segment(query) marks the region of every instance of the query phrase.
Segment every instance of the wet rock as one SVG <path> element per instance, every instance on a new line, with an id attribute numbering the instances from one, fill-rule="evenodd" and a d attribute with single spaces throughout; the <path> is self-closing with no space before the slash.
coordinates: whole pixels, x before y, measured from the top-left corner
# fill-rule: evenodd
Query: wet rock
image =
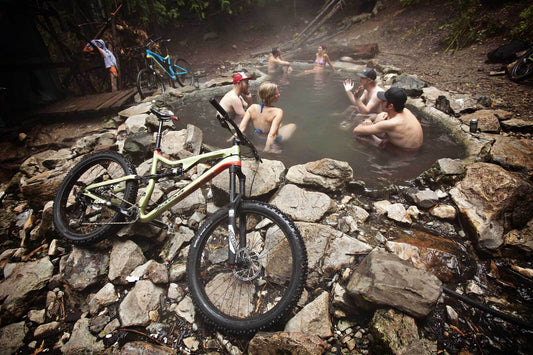
<path id="1" fill-rule="evenodd" d="M 533 133 L 533 122 L 531 121 L 527 121 L 519 119 L 508 119 L 510 120 L 505 120 L 500 122 L 501 127 L 506 131 L 509 131 L 523 133 Z"/>
<path id="2" fill-rule="evenodd" d="M 349 206 L 346 206 L 346 210 L 355 220 L 356 221 L 361 223 L 366 221 L 370 215 L 366 210 L 358 206 L 351 205 L 347 205 Z"/>
<path id="3" fill-rule="evenodd" d="M 431 215 L 441 219 L 452 220 L 454 220 L 456 216 L 456 212 L 455 207 L 449 205 L 441 204 L 443 205 L 438 205 L 430 209 L 430 213 Z"/>
<path id="4" fill-rule="evenodd" d="M 20 189 L 25 199 L 33 206 L 40 209 L 45 203 L 55 198 L 58 189 L 65 176 L 73 165 L 74 161 L 68 161 L 62 167 L 52 170 L 48 170 L 33 176 L 29 178 L 23 177 L 20 180 Z"/>
<path id="5" fill-rule="evenodd" d="M 109 270 L 108 277 L 111 282 L 121 284 L 127 284 L 126 277 L 138 266 L 144 263 L 146 260 L 140 247 L 132 241 L 127 240 L 123 242 L 119 241 L 115 242 L 112 249 L 110 257 Z"/>
<path id="6" fill-rule="evenodd" d="M 242 161 L 242 171 L 248 178 L 246 182 L 246 195 L 250 197 L 255 197 L 265 195 L 272 192 L 280 186 L 282 179 L 282 175 L 285 170 L 285 165 L 280 161 L 274 160 L 262 159 L 263 163 L 259 163 L 259 166 L 257 170 L 258 163 L 254 160 L 247 159 Z M 220 206 L 226 204 L 228 200 L 229 186 L 229 174 L 223 173 L 215 177 L 212 182 L 213 190 L 213 198 L 216 205 Z M 251 179 L 255 174 L 255 178 L 250 190 Z"/>
<path id="7" fill-rule="evenodd" d="M 371 251 L 371 246 L 347 235 L 331 227 L 320 224 L 311 223 L 297 222 L 296 225 L 300 232 L 304 240 L 306 246 L 308 258 L 308 268 L 309 272 L 306 283 L 312 287 L 316 286 L 323 277 L 324 272 L 333 273 L 350 264 L 354 261 L 354 254 L 361 253 L 365 253 Z M 273 258 L 279 262 L 273 262 L 271 268 L 276 269 L 281 261 Z"/>
<path id="8" fill-rule="evenodd" d="M 398 87 L 404 89 L 407 95 L 411 97 L 418 97 L 422 95 L 423 89 L 426 85 L 426 83 L 415 76 L 403 74 L 393 79 L 393 87 Z"/>
<path id="9" fill-rule="evenodd" d="M 16 353 L 18 349 L 24 345 L 24 339 L 28 331 L 28 329 L 24 321 L 20 321 L 22 322 L 13 323 L 6 326 L 0 328 L 0 342 L 1 346 L 0 351 L 1 354 L 12 354 Z"/>
<path id="10" fill-rule="evenodd" d="M 109 261 L 109 256 L 100 250 L 93 250 L 74 247 L 71 253 L 61 264 L 61 268 L 60 268 L 64 281 L 75 290 L 80 291 L 100 281 L 105 276 Z"/>
<path id="11" fill-rule="evenodd" d="M 89 328 L 89 320 L 86 318 L 80 318 L 75 324 L 73 328 L 72 333 L 68 342 L 61 347 L 61 353 L 68 355 L 77 355 L 83 353 L 99 353 L 103 352 L 105 347 L 101 341 L 97 341 L 97 338 L 90 333 Z"/>
<path id="12" fill-rule="evenodd" d="M 119 315 L 122 326 L 126 327 L 131 326 L 144 326 L 148 325 L 150 321 L 149 312 L 157 310 L 159 306 L 159 301 L 160 297 L 163 293 L 163 289 L 154 285 L 150 280 L 141 280 L 136 283 L 134 288 L 129 292 L 119 306 Z"/>
<path id="13" fill-rule="evenodd" d="M 30 300 L 34 292 L 42 290 L 47 284 L 53 273 L 53 265 L 47 257 L 31 262 L 14 264 L 10 275 L 3 280 L 0 284 L 0 299 L 4 299 L 1 308 L 2 315 L 1 317 L 3 322 L 11 317 L 17 318 L 23 315 L 31 305 Z"/>
<path id="14" fill-rule="evenodd" d="M 323 190 L 336 191 L 345 187 L 346 183 L 353 178 L 353 169 L 345 162 L 344 162 L 326 158 L 321 160 L 301 165 L 292 166 L 288 171 L 286 177 L 287 182 L 299 185 L 310 186 Z"/>
<path id="15" fill-rule="evenodd" d="M 438 203 L 439 199 L 436 193 L 430 189 L 426 189 L 421 191 L 416 192 L 413 196 L 413 199 L 417 206 L 422 208 L 424 209 L 428 209 L 434 206 Z"/>
<path id="16" fill-rule="evenodd" d="M 505 235 L 504 240 L 504 246 L 510 248 L 516 248 L 516 254 L 519 255 L 525 252 L 525 255 L 530 255 L 533 251 L 533 220 L 528 222 L 526 227 L 520 230 L 514 229 L 510 231 Z"/>
<path id="17" fill-rule="evenodd" d="M 518 174 L 511 173 L 496 165 L 487 163 L 475 163 L 468 166 L 465 178 L 450 190 L 450 195 L 466 220 L 478 243 L 480 248 L 488 250 L 498 249 L 503 243 L 506 219 L 516 228 L 521 228 L 531 219 L 533 211 L 533 183 L 522 179 Z"/>
<path id="18" fill-rule="evenodd" d="M 366 256 L 354 272 L 346 288 L 356 304 L 366 308 L 371 306 L 368 302 L 378 305 L 387 305 L 392 306 L 415 317 L 424 317 L 432 311 L 441 293 L 442 282 L 433 275 L 418 269 L 395 255 L 382 250 L 376 249 Z"/>
<path id="19" fill-rule="evenodd" d="M 325 338 L 332 336 L 332 326 L 329 314 L 329 294 L 324 291 L 317 298 L 307 305 L 285 324 L 284 332 L 292 333 L 293 332 L 309 334 Z"/>
<path id="20" fill-rule="evenodd" d="M 430 272 L 436 276 L 443 282 L 448 282 L 452 280 L 467 277 L 473 272 L 471 265 L 474 264 L 465 249 L 458 244 L 448 239 L 420 231 L 413 231 L 408 233 L 399 233 L 393 241 L 386 242 L 386 248 L 391 252 L 395 254 L 402 259 L 408 261 L 417 268 Z"/>
<path id="21" fill-rule="evenodd" d="M 465 168 L 464 164 L 461 160 L 457 159 L 443 158 L 437 161 L 437 163 L 441 173 L 444 175 L 460 175 L 464 173 L 465 172 Z"/>
<path id="22" fill-rule="evenodd" d="M 490 152 L 490 156 L 492 161 L 510 170 L 520 170 L 525 172 L 531 177 L 533 177 L 533 140 L 529 139 L 518 139 L 510 137 L 498 136 Z"/>
<path id="23" fill-rule="evenodd" d="M 498 117 L 498 114 L 493 111 L 495 110 L 480 110 L 470 114 L 461 115 L 460 119 L 464 124 L 469 125 L 471 119 L 478 119 L 478 130 L 482 132 L 489 132 L 496 133 L 500 132 L 500 125 Z"/>
<path id="24" fill-rule="evenodd" d="M 108 283 L 103 287 L 92 297 L 91 297 L 89 302 L 88 302 L 90 314 L 95 316 L 100 309 L 104 307 L 112 304 L 117 301 L 117 296 L 116 292 L 115 287 L 112 283 Z"/>
<path id="25" fill-rule="evenodd" d="M 287 214 L 296 220 L 312 222 L 320 220 L 325 214 L 335 208 L 335 202 L 327 195 L 321 192 L 307 191 L 292 184 L 289 184 L 282 187 L 271 200 L 270 203 L 277 207 L 283 212 Z"/>
<path id="26" fill-rule="evenodd" d="M 146 122 L 148 115 L 149 114 L 143 113 L 131 116 L 126 119 L 125 124 L 126 134 L 132 134 L 142 132 L 146 132 L 148 131 L 146 127 Z"/>
<path id="27" fill-rule="evenodd" d="M 251 340 L 248 347 L 248 353 L 252 355 L 265 354 L 296 354 L 319 355 L 324 353 L 327 347 L 327 343 L 318 336 L 310 334 L 281 332 L 268 333 L 266 332 L 259 332 Z"/>
<path id="28" fill-rule="evenodd" d="M 370 325 L 370 331 L 373 336 L 372 348 L 372 352 L 378 354 L 388 354 L 403 355 L 412 354 L 431 355 L 437 353 L 437 344 L 426 339 L 420 339 L 418 332 L 419 332 L 414 319 L 410 317 L 391 309 L 388 310 L 384 309 L 376 311 Z"/>

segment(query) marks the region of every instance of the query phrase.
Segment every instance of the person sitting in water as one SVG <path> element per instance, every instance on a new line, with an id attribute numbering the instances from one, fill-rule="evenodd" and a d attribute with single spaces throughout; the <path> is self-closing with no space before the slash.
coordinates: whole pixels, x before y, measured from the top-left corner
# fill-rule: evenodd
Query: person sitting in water
<path id="1" fill-rule="evenodd" d="M 289 73 L 292 71 L 292 67 L 290 66 L 290 62 L 286 61 L 281 58 L 281 49 L 278 48 L 280 47 L 274 47 L 269 57 L 267 62 L 268 64 L 267 70 L 269 74 L 276 72 L 279 68 L 283 68 L 283 72 L 285 73 Z"/>
<path id="2" fill-rule="evenodd" d="M 230 118 L 234 120 L 238 126 L 242 119 L 245 114 L 246 110 L 252 101 L 251 93 L 249 91 L 249 80 L 254 78 L 250 75 L 243 72 L 239 72 L 233 75 L 233 86 L 232 90 L 225 94 L 220 101 L 220 104 L 228 114 Z"/>
<path id="3" fill-rule="evenodd" d="M 407 96 L 404 90 L 395 86 L 384 92 L 381 91 L 376 94 L 380 99 L 385 101 L 385 107 L 384 112 L 378 114 L 374 122 L 368 119 L 357 126 L 353 131 L 356 138 L 364 139 L 382 148 L 391 147 L 400 148 L 404 150 L 412 150 L 420 148 L 423 143 L 423 133 L 422 128 L 418 120 L 405 106 Z"/>
<path id="4" fill-rule="evenodd" d="M 353 106 L 353 110 L 358 113 L 365 114 L 377 114 L 384 111 L 384 107 L 383 106 L 384 102 L 378 98 L 377 93 L 384 90 L 376 84 L 376 72 L 371 68 L 366 68 L 362 71 L 356 74 L 360 77 L 360 84 L 357 91 L 353 92 L 355 84 L 351 79 L 346 79 L 343 83 L 346 93 Z"/>
<path id="5" fill-rule="evenodd" d="M 323 45 L 319 45 L 317 50 L 316 57 L 314 64 L 314 68 L 310 70 L 307 70 L 303 73 L 321 72 L 325 70 L 326 64 L 326 63 L 330 66 L 333 71 L 335 71 L 335 69 L 327 53 L 327 47 Z"/>
<path id="6" fill-rule="evenodd" d="M 283 109 L 272 106 L 278 101 L 280 95 L 277 84 L 269 82 L 263 82 L 258 89 L 258 95 L 261 101 L 261 104 L 254 104 L 249 107 L 240 125 L 240 130 L 244 132 L 250 120 L 254 128 L 253 135 L 260 140 L 266 141 L 264 151 L 278 153 L 280 152 L 274 143 L 284 142 L 290 138 L 296 129 L 296 124 L 281 125 L 283 118 Z"/>

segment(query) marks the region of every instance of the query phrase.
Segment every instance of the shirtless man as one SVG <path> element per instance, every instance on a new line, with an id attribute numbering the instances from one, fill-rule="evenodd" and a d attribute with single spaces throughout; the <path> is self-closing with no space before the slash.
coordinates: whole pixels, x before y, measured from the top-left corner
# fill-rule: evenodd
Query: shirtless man
<path id="1" fill-rule="evenodd" d="M 279 67 L 283 67 L 283 72 L 285 73 L 289 73 L 292 71 L 292 67 L 290 66 L 290 62 L 282 60 L 281 57 L 281 51 L 278 47 L 274 47 L 268 59 L 268 73 L 271 74 L 277 71 Z"/>
<path id="2" fill-rule="evenodd" d="M 361 72 L 356 73 L 360 78 L 360 85 L 355 93 L 353 91 L 355 84 L 351 79 L 346 79 L 343 84 L 347 95 L 357 111 L 362 114 L 376 114 L 383 111 L 383 103 L 377 96 L 377 92 L 384 90 L 376 84 L 376 72 L 371 68 L 366 68 Z"/>
<path id="3" fill-rule="evenodd" d="M 254 104 L 249 107 L 240 125 L 240 130 L 244 132 L 251 119 L 254 130 L 253 134 L 257 139 L 266 141 L 264 151 L 269 152 L 279 153 L 279 149 L 277 149 L 275 143 L 283 142 L 290 138 L 296 129 L 296 124 L 289 124 L 281 126 L 283 115 L 283 110 L 272 105 L 278 101 L 280 94 L 277 85 L 270 82 L 264 82 L 259 86 L 258 95 L 261 100 L 261 104 Z"/>
<path id="4" fill-rule="evenodd" d="M 230 118 L 234 120 L 236 124 L 239 124 L 245 114 L 246 110 L 252 101 L 251 93 L 249 91 L 249 81 L 253 76 L 243 72 L 239 72 L 233 75 L 233 89 L 224 95 L 224 97 L 220 100 L 220 104 L 227 112 Z"/>
<path id="5" fill-rule="evenodd" d="M 395 86 L 384 92 L 378 92 L 377 95 L 380 99 L 385 101 L 385 108 L 383 113 L 378 114 L 374 122 L 370 120 L 366 120 L 357 126 L 353 131 L 356 138 L 362 138 L 380 147 L 384 148 L 391 145 L 404 150 L 412 150 L 420 148 L 423 143 L 423 134 L 421 125 L 415 116 L 405 106 L 407 96 L 404 90 Z"/>

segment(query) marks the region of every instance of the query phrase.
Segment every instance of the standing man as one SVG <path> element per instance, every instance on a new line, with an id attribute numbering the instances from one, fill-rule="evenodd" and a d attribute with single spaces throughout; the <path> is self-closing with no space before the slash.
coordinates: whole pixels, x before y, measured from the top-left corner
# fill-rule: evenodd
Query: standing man
<path id="1" fill-rule="evenodd" d="M 383 111 L 383 102 L 377 97 L 377 93 L 384 90 L 378 86 L 375 80 L 377 76 L 373 68 L 366 68 L 362 71 L 356 74 L 360 77 L 360 85 L 355 93 L 353 91 L 355 84 L 351 79 L 346 79 L 343 84 L 347 95 L 355 108 L 356 112 L 363 114 L 376 114 Z"/>
<path id="2" fill-rule="evenodd" d="M 381 91 L 376 94 L 380 99 L 385 101 L 385 108 L 383 113 L 378 114 L 374 122 L 368 119 L 357 126 L 353 131 L 356 138 L 360 138 L 371 142 L 371 143 L 383 148 L 390 146 L 406 150 L 414 150 L 420 148 L 423 143 L 423 133 L 422 128 L 418 120 L 405 106 L 407 96 L 404 89 L 393 87 L 385 92 Z"/>
<path id="3" fill-rule="evenodd" d="M 239 72 L 233 75 L 233 89 L 224 95 L 220 102 L 220 104 L 228 114 L 230 118 L 234 120 L 237 125 L 239 125 L 248 107 L 252 102 L 251 94 L 249 91 L 249 81 L 253 77 L 245 72 Z"/>

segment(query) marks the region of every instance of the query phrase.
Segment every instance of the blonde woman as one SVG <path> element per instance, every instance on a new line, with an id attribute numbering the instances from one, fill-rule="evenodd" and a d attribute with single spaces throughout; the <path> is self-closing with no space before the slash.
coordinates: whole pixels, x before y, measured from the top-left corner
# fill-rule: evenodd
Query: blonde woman
<path id="1" fill-rule="evenodd" d="M 283 142 L 290 138 L 296 129 L 296 124 L 281 125 L 283 117 L 283 110 L 273 106 L 278 100 L 280 95 L 277 84 L 269 82 L 263 82 L 258 89 L 258 95 L 261 101 L 260 104 L 253 104 L 247 110 L 240 125 L 240 129 L 244 132 L 250 120 L 254 128 L 253 135 L 260 140 L 266 141 L 264 151 L 278 153 L 280 152 L 274 143 L 278 143 Z"/>

